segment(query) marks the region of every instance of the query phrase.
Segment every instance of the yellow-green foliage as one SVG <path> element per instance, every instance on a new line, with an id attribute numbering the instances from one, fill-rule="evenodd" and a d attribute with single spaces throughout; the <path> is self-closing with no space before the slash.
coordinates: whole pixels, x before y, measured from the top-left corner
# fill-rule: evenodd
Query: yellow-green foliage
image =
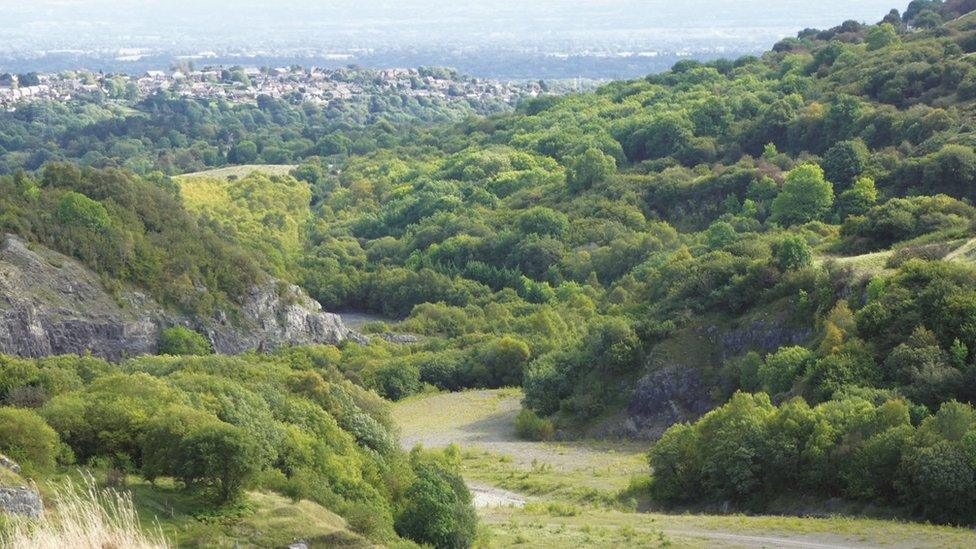
<path id="1" fill-rule="evenodd" d="M 236 235 L 243 244 L 261 253 L 281 277 L 295 264 L 302 247 L 303 230 L 309 218 L 311 194 L 308 184 L 286 175 L 269 175 L 256 171 L 240 179 L 225 179 L 214 177 L 187 177 L 178 179 L 185 204 L 191 209 L 216 222 L 226 231 Z"/>

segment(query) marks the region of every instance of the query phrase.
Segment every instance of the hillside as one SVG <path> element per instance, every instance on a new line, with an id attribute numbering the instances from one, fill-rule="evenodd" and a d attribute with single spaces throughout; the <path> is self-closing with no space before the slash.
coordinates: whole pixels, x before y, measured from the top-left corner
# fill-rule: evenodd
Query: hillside
<path id="1" fill-rule="evenodd" d="M 515 111 L 430 124 L 378 104 L 365 124 L 311 105 L 269 99 L 243 107 L 158 93 L 121 113 L 95 100 L 0 113 L 0 145 L 12 151 L 0 163 L 0 248 L 0 350 L 36 359 L 0 358 L 0 411 L 20 418 L 0 434 L 0 452 L 36 434 L 27 459 L 42 480 L 83 464 L 115 483 L 133 476 L 148 502 L 171 490 L 199 508 L 173 528 L 209 522 L 243 524 L 282 497 L 292 498 L 288 509 L 377 543 L 463 547 L 479 543 L 535 543 L 549 533 L 570 544 L 764 544 L 813 547 L 884 543 L 965 545 L 966 530 L 876 519 L 976 526 L 976 102 L 976 6 L 968 0 L 918 0 L 871 25 L 850 21 L 782 40 L 761 57 L 678 63 L 669 71 L 580 93 L 525 99 Z M 364 319 L 359 336 L 322 309 Z M 671 511 L 727 515 L 686 518 Z M 488 511 L 487 500 L 517 506 Z M 489 529 L 476 526 L 475 504 Z"/>

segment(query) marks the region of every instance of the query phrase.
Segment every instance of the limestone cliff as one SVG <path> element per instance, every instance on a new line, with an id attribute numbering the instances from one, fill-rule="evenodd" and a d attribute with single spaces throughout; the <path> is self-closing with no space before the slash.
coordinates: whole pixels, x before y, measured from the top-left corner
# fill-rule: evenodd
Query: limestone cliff
<path id="1" fill-rule="evenodd" d="M 337 343 L 353 335 L 343 324 L 338 316 L 321 310 L 321 306 L 296 286 L 271 279 L 252 288 L 246 296 L 233 323 L 227 313 L 220 311 L 212 318 L 189 317 L 168 311 L 146 294 L 128 287 L 111 294 L 105 289 L 98 276 L 76 260 L 40 246 L 29 244 L 16 236 L 6 235 L 0 245 L 0 353 L 33 357 L 60 354 L 89 352 L 112 360 L 156 352 L 160 333 L 164 328 L 178 324 L 190 327 L 207 336 L 218 353 L 236 353 L 251 349 L 265 350 L 287 344 Z"/>

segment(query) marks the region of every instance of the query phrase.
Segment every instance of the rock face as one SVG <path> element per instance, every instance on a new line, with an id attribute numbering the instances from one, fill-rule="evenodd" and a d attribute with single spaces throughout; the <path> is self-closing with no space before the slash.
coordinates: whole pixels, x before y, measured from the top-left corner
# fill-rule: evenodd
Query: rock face
<path id="1" fill-rule="evenodd" d="M 337 343 L 351 336 L 351 331 L 345 327 L 338 315 L 322 311 L 321 305 L 306 294 L 298 286 L 284 283 L 274 279 L 269 280 L 252 288 L 241 309 L 242 326 L 232 326 L 226 320 L 226 315 L 218 315 L 217 319 L 197 325 L 200 332 L 208 335 L 218 353 L 232 354 L 251 349 L 267 350 L 284 345 L 294 345 L 320 343 Z"/>
<path id="2" fill-rule="evenodd" d="M 32 518 L 40 518 L 43 514 L 43 503 L 39 492 L 35 489 L 25 486 L 13 486 L 0 484 L 0 514 L 8 514 L 23 515 Z M 20 472 L 20 466 L 0 453 L 0 466 L 8 469 L 16 474 Z"/>
<path id="3" fill-rule="evenodd" d="M 691 368 L 684 368 L 679 365 L 669 365 L 639 379 L 637 383 L 627 411 L 627 418 L 624 423 L 622 433 L 634 437 L 644 439 L 656 439 L 670 426 L 674 423 L 696 419 L 714 407 L 714 402 L 709 393 L 708 388 L 702 381 L 698 370 Z"/>
<path id="4" fill-rule="evenodd" d="M 813 330 L 807 326 L 796 326 L 790 322 L 791 312 L 781 308 L 775 314 L 765 313 L 755 314 L 742 319 L 733 326 L 715 326 L 699 327 L 694 330 L 696 346 L 708 350 L 709 361 L 698 360 L 699 366 L 690 366 L 685 358 L 671 355 L 661 358 L 653 350 L 646 366 L 647 373 L 637 380 L 626 413 L 613 424 L 603 426 L 604 431 L 614 436 L 652 440 L 657 439 L 673 423 L 695 421 L 718 404 L 709 389 L 710 384 L 703 380 L 704 369 L 714 370 L 726 360 L 755 350 L 761 354 L 771 353 L 782 346 L 801 344 L 812 336 Z"/>
<path id="5" fill-rule="evenodd" d="M 6 235 L 0 245 L 0 353 L 32 357 L 87 352 L 113 360 L 157 352 L 160 331 L 174 325 L 188 326 L 209 337 L 218 353 L 236 353 L 251 349 L 265 350 L 287 344 L 337 343 L 352 335 L 338 316 L 321 310 L 321 306 L 296 286 L 271 279 L 252 288 L 241 307 L 239 321 L 231 323 L 227 314 L 220 312 L 213 318 L 193 318 L 170 313 L 144 293 L 127 288 L 111 295 L 103 287 L 97 275 L 75 260 L 40 246 L 29 245 L 17 237 Z"/>
<path id="6" fill-rule="evenodd" d="M 0 513 L 8 514 L 21 515 L 36 519 L 43 515 L 43 503 L 39 493 L 33 489 L 25 487 L 6 487 L 0 486 Z"/>

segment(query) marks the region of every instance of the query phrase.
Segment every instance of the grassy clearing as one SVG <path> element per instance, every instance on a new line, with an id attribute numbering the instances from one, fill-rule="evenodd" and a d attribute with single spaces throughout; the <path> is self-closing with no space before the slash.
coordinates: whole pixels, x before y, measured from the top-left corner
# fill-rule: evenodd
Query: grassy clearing
<path id="1" fill-rule="evenodd" d="M 403 445 L 409 447 L 419 442 L 434 448 L 457 443 L 462 449 L 462 472 L 477 493 L 487 486 L 524 496 L 525 506 L 489 505 L 478 508 L 490 547 L 758 547 L 793 547 L 813 549 L 877 546 L 901 548 L 976 546 L 976 534 L 973 530 L 907 522 L 846 517 L 812 518 L 789 516 L 761 516 L 682 514 L 635 512 L 637 502 L 623 495 L 631 484 L 647 480 L 646 443 L 593 441 L 548 443 L 518 441 L 511 423 L 520 406 L 521 392 L 513 389 L 489 391 L 481 390 L 416 396 L 394 404 L 394 415 L 401 428 Z"/>
<path id="2" fill-rule="evenodd" d="M 827 261 L 832 261 L 839 266 L 849 267 L 852 268 L 855 274 L 864 277 L 893 272 L 893 270 L 887 268 L 886 264 L 888 260 L 894 252 L 893 250 L 886 250 L 855 256 L 820 256 L 815 259 L 815 263 L 819 265 Z"/>
<path id="3" fill-rule="evenodd" d="M 646 444 L 623 442 L 589 441 L 555 442 L 536 442 L 521 440 L 515 434 L 514 419 L 521 407 L 521 389 L 502 389 L 497 390 L 472 390 L 455 393 L 442 393 L 412 397 L 395 404 L 394 415 L 401 430 L 401 444 L 408 449 L 418 443 L 435 448 L 456 444 L 466 450 L 475 450 L 509 460 L 512 464 L 523 468 L 544 465 L 563 473 L 581 471 L 584 475 L 596 471 L 625 468 L 630 473 L 635 462 L 642 461 Z"/>
<path id="4" fill-rule="evenodd" d="M 274 164 L 247 164 L 249 165 L 230 166 L 208 170 L 183 174 L 176 176 L 177 179 L 202 178 L 208 178 L 227 179 L 231 177 L 242 178 L 255 171 L 271 175 L 286 175 L 297 166 L 293 164 L 278 165 Z"/>
<path id="5" fill-rule="evenodd" d="M 584 504 L 612 505 L 616 503 L 618 493 L 626 488 L 635 478 L 646 472 L 647 463 L 642 453 L 618 452 L 608 448 L 604 459 L 598 461 L 582 462 L 577 468 L 555 467 L 547 461 L 540 461 L 527 465 L 517 462 L 510 455 L 501 455 L 476 449 L 465 450 L 462 454 L 462 474 L 475 484 L 492 486 L 541 499 Z"/>

